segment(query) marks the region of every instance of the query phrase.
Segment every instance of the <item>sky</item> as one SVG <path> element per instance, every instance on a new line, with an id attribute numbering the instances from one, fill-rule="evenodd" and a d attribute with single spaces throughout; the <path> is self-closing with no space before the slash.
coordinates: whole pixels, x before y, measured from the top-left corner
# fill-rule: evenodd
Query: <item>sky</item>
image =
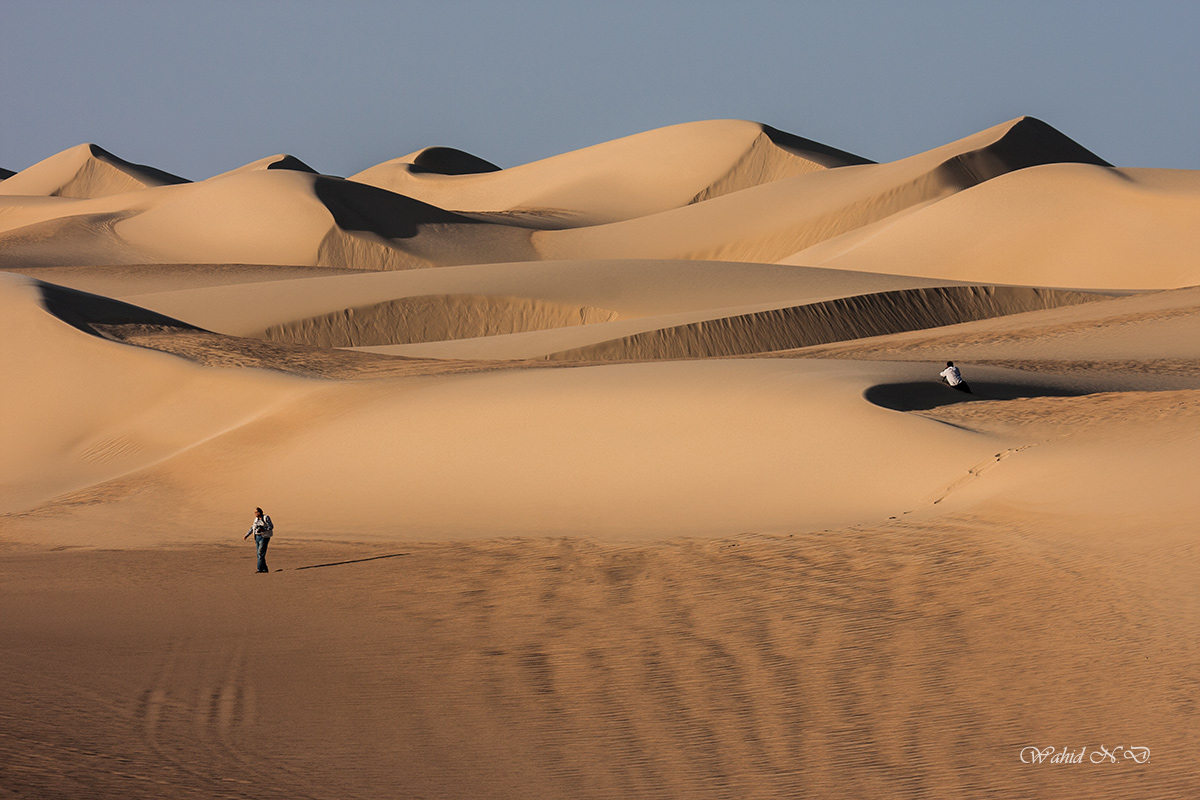
<path id="1" fill-rule="evenodd" d="M 0 167 L 16 171 L 73 145 L 91 141 L 127 159 L 198 180 L 275 153 L 291 153 L 325 174 L 347 175 L 426 146 L 453 146 L 507 167 L 671 124 L 722 117 L 754 120 L 882 162 L 913 155 L 1021 115 L 1037 116 L 1115 165 L 1200 169 L 1200 2 L 913 1 L 871 2 L 542 1 L 296 2 L 2 0 L 0 15 Z"/>

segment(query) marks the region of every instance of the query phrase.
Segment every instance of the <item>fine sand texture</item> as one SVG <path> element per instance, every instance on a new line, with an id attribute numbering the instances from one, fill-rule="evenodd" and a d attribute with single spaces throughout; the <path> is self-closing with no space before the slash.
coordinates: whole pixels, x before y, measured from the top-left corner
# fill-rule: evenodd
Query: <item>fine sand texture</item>
<path id="1" fill-rule="evenodd" d="M 426 146 L 343 179 L 281 153 L 192 182 L 85 144 L 0 177 L 0 696 L 0 798 L 849 798 L 1193 798 L 1199 796 L 1200 619 L 1200 259 L 1200 177 L 1193 171 L 1120 168 L 1037 119 L 1022 117 L 891 163 L 880 163 L 758 123 L 726 119 L 677 125 L 506 168 L 449 146 Z M 275 520 L 266 574 L 257 574 L 247 532 L 256 505 Z M 969 394 L 939 381 L 949 359 L 960 366 Z"/>

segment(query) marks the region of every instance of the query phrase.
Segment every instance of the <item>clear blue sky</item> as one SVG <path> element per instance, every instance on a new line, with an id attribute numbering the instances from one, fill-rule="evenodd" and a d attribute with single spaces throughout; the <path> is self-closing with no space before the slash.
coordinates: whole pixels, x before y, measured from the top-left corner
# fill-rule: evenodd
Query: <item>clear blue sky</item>
<path id="1" fill-rule="evenodd" d="M 1111 162 L 1123 165 L 1200 169 L 1200 2 L 970 2 L 633 2 L 454 2 L 103 2 L 2 0 L 0 21 L 0 166 L 16 170 L 80 142 L 93 141 L 123 157 L 197 180 L 277 152 L 290 152 L 326 173 L 344 175 L 431 144 L 454 146 L 508 167 L 663 125 L 710 118 L 754 119 L 879 161 L 905 157 L 1023 114 L 1038 116 Z"/>

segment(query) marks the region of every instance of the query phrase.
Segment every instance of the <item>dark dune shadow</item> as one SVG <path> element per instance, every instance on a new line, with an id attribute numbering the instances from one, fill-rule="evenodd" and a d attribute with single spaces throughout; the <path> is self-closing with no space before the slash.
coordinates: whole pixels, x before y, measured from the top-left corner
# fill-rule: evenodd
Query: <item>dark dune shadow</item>
<path id="1" fill-rule="evenodd" d="M 873 404 L 896 411 L 922 411 L 959 403 L 987 400 L 1006 400 L 1037 397 L 1070 397 L 1086 395 L 1088 391 L 1043 385 L 994 382 L 971 380 L 970 385 L 973 390 L 970 394 L 956 390 L 938 382 L 930 381 L 884 384 L 871 387 L 864 392 L 864 398 Z"/>
<path id="2" fill-rule="evenodd" d="M 89 144 L 88 148 L 91 155 L 99 160 L 106 162 L 128 173 L 132 172 L 134 176 L 149 182 L 150 185 L 158 184 L 163 185 L 175 185 L 192 182 L 190 180 L 151 166 L 133 163 L 119 157 L 99 146 L 94 144 Z"/>
<path id="3" fill-rule="evenodd" d="M 1024 117 L 998 140 L 982 148 L 955 156 L 939 166 L 938 171 L 948 183 L 967 188 L 1010 172 L 1035 166 L 1059 163 L 1077 163 L 1108 167 L 1113 166 L 1046 123 L 1033 117 Z"/>
<path id="4" fill-rule="evenodd" d="M 479 174 L 500 171 L 500 167 L 477 156 L 458 149 L 447 147 L 428 147 L 421 151 L 413 160 L 412 171 L 416 173 L 429 173 L 447 175 L 458 175 Z"/>
<path id="5" fill-rule="evenodd" d="M 442 209 L 406 196 L 357 182 L 325 176 L 318 176 L 314 184 L 314 190 L 319 200 L 328 208 L 338 226 L 345 230 L 370 232 L 389 239 L 402 239 L 415 237 L 422 225 L 437 224 L 463 224 L 480 225 L 487 224 Z"/>
<path id="6" fill-rule="evenodd" d="M 100 295 L 39 281 L 38 288 L 42 296 L 43 307 L 51 314 L 75 328 L 90 334 L 104 336 L 92 325 L 130 325 L 157 326 L 196 331 L 202 330 L 180 320 L 134 305 Z"/>
<path id="7" fill-rule="evenodd" d="M 282 158 L 267 165 L 266 169 L 271 170 L 289 170 L 314 174 L 318 174 L 316 170 L 299 159 L 286 153 Z"/>
<path id="8" fill-rule="evenodd" d="M 878 163 L 863 157 L 763 124 L 763 131 L 774 144 L 797 155 L 829 168 L 852 165 L 874 164 Z"/>

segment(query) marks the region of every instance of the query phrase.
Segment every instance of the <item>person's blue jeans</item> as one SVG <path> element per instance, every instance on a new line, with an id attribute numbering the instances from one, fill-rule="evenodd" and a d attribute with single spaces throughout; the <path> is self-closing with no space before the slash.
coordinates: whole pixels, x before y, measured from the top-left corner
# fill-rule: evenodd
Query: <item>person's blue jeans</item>
<path id="1" fill-rule="evenodd" d="M 265 558 L 270 539 L 260 534 L 255 534 L 255 540 L 257 551 L 257 570 L 260 572 L 269 572 Z"/>

